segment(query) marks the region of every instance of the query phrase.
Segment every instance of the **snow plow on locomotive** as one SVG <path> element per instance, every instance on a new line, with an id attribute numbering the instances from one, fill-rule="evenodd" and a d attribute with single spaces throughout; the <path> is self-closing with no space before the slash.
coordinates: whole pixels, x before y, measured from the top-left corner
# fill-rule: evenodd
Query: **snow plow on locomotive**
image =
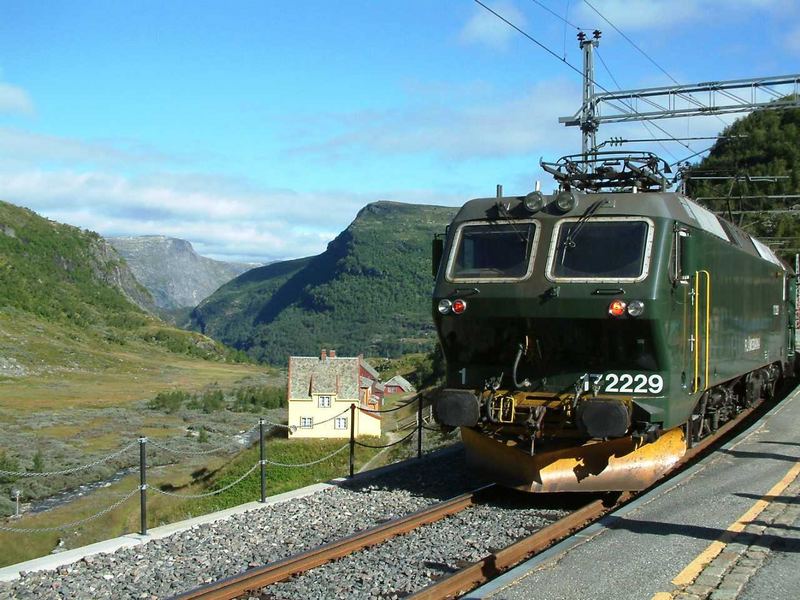
<path id="1" fill-rule="evenodd" d="M 447 366 L 445 387 L 434 400 L 434 416 L 443 427 L 461 427 L 468 460 L 501 483 L 529 491 L 603 491 L 644 489 L 679 460 L 692 440 L 712 433 L 725 421 L 760 398 L 772 396 L 779 379 L 794 371 L 795 276 L 767 246 L 680 193 L 668 192 L 655 155 L 598 155 L 590 169 L 567 158 L 542 165 L 555 176 L 560 188 L 550 196 L 537 191 L 526 196 L 476 199 L 465 204 L 452 222 L 444 239 L 434 241 L 433 314 Z"/>

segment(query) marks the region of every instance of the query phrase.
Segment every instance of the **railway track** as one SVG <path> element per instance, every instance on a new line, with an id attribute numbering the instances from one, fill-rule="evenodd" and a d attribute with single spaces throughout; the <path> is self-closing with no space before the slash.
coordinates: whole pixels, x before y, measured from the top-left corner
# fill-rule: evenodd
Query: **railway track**
<path id="1" fill-rule="evenodd" d="M 174 597 L 177 600 L 199 599 L 216 600 L 246 597 L 265 597 L 258 591 L 268 586 L 370 547 L 376 547 L 394 538 L 440 521 L 483 503 L 498 489 L 491 484 L 408 515 L 313 549 L 261 567 L 254 568 L 235 576 L 202 586 Z M 494 578 L 523 561 L 541 552 L 594 522 L 631 500 L 639 493 L 625 493 L 615 498 L 595 499 L 548 525 L 437 580 L 433 584 L 406 596 L 415 600 L 454 598 Z M 734 428 L 747 421 L 756 407 L 744 410 L 734 419 L 721 426 L 715 434 L 693 444 L 672 471 L 660 483 L 672 476 L 722 442 Z"/>

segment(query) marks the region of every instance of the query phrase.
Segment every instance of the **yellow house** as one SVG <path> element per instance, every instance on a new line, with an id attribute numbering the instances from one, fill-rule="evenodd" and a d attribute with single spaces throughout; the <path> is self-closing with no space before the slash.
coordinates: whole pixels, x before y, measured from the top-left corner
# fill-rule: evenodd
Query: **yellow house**
<path id="1" fill-rule="evenodd" d="M 323 349 L 319 357 L 290 357 L 288 380 L 288 417 L 290 429 L 289 436 L 293 438 L 349 438 L 351 425 L 351 405 L 355 404 L 355 436 L 381 436 L 381 414 L 371 411 L 380 410 L 380 400 L 374 392 L 380 382 L 373 380 L 372 375 L 376 371 L 361 357 L 338 357 L 333 349 L 329 354 Z"/>

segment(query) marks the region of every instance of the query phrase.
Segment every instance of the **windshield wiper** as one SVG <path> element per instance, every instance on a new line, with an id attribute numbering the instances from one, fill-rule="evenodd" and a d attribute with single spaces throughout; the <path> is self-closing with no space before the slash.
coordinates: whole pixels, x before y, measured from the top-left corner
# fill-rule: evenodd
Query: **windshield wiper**
<path id="1" fill-rule="evenodd" d="M 516 233 L 523 245 L 527 245 L 528 241 L 528 235 L 521 232 L 515 225 L 511 220 L 512 217 L 507 208 L 502 202 L 498 201 L 497 204 L 498 213 L 502 212 L 505 217 L 509 220 L 508 224 L 512 229 Z"/>
<path id="2" fill-rule="evenodd" d="M 581 231 L 588 220 L 591 217 L 598 211 L 601 206 L 608 202 L 605 198 L 604 200 L 599 200 L 590 205 L 576 223 L 574 227 L 570 229 L 561 246 L 565 248 L 574 248 L 576 245 L 576 240 Z"/>

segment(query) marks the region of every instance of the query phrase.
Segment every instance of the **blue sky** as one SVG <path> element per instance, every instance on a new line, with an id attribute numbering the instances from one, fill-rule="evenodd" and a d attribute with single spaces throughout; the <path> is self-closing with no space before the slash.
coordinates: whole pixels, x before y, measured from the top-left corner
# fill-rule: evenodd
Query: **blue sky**
<path id="1" fill-rule="evenodd" d="M 111 235 L 166 234 L 190 240 L 201 253 L 219 258 L 264 261 L 317 254 L 369 202 L 379 200 L 458 205 L 471 197 L 493 195 L 495 183 L 503 183 L 507 194 L 526 194 L 537 178 L 552 187 L 537 167 L 539 159 L 580 151 L 579 133 L 556 122 L 580 108 L 580 79 L 574 72 L 470 0 L 138 2 L 0 0 L 0 199 L 27 206 L 48 217 Z M 682 84 L 800 72 L 800 7 L 787 0 L 592 0 L 591 4 Z M 581 0 L 502 0 L 487 3 L 572 64 L 581 65 L 574 30 L 539 4 L 581 27 L 604 31 L 599 54 L 623 89 L 670 84 L 670 80 Z M 676 136 L 714 135 L 725 123 L 712 117 L 658 122 Z M 646 145 L 672 162 L 711 143 L 691 142 L 691 150 L 673 143 Z M 598 141 L 613 136 L 649 137 L 640 124 L 601 128 Z M 611 90 L 616 85 L 598 60 L 597 81 Z"/>

